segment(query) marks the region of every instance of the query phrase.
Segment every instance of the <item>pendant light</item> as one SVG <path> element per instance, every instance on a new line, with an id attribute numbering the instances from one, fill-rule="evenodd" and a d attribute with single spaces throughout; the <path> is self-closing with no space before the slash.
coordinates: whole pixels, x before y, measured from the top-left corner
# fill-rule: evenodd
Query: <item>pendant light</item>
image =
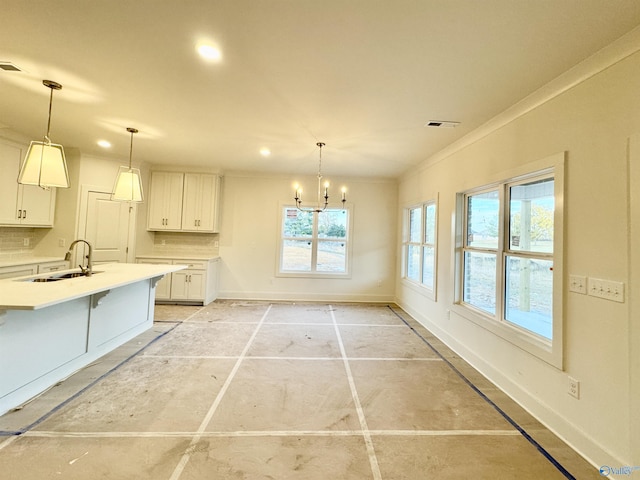
<path id="1" fill-rule="evenodd" d="M 47 132 L 42 141 L 32 141 L 20 169 L 18 177 L 18 183 L 28 185 L 36 185 L 46 189 L 53 187 L 69 188 L 69 181 L 66 161 L 62 145 L 52 143 L 49 137 L 50 130 L 53 90 L 61 90 L 62 86 L 58 83 L 50 80 L 43 80 L 43 84 L 47 87 L 51 89 L 50 96 Z"/>
<path id="2" fill-rule="evenodd" d="M 115 182 L 111 199 L 114 200 L 132 202 L 143 202 L 143 194 L 140 170 L 136 168 L 132 168 L 132 157 L 133 135 L 139 131 L 130 127 L 126 129 L 131 135 L 129 162 L 129 166 L 120 166 Z"/>

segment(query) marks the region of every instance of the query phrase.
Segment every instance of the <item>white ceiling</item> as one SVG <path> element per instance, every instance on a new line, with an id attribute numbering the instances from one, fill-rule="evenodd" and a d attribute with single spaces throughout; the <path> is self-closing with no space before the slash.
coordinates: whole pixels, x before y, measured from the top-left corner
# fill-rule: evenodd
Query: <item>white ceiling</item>
<path id="1" fill-rule="evenodd" d="M 23 72 L 0 71 L 0 127 L 36 140 L 46 131 L 49 89 L 41 85 L 44 78 L 62 83 L 64 89 L 54 93 L 51 139 L 89 154 L 129 158 L 129 126 L 140 129 L 134 140 L 134 163 L 179 164 L 230 171 L 255 171 L 282 174 L 314 174 L 317 168 L 317 141 L 323 141 L 323 173 L 365 177 L 395 177 L 466 134 L 640 24 L 639 0 L 134 0 L 3 0 L 0 9 L 0 61 L 14 62 Z M 218 44 L 224 58 L 218 63 L 204 62 L 194 50 L 202 39 Z M 462 123 L 455 129 L 424 128 L 428 120 L 454 120 Z M 112 141 L 110 152 L 95 145 L 100 138 Z M 267 159 L 258 153 L 263 146 L 273 152 Z"/>

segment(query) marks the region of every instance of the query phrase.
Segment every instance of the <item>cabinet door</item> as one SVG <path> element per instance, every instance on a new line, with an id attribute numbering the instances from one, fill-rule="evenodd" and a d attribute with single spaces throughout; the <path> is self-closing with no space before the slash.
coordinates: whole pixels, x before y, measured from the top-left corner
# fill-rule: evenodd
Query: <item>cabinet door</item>
<path id="1" fill-rule="evenodd" d="M 18 185 L 17 181 L 23 150 L 15 146 L 0 143 L 0 170 L 2 173 L 0 176 L 0 224 L 9 225 L 19 224 L 18 213 Z"/>
<path id="2" fill-rule="evenodd" d="M 188 280 L 189 272 L 184 270 L 176 272 L 173 272 L 171 276 L 171 300 L 189 300 L 188 289 Z"/>
<path id="3" fill-rule="evenodd" d="M 156 285 L 155 294 L 155 300 L 169 300 L 171 297 L 171 273 L 167 273 Z M 171 260 L 139 259 L 136 263 L 147 264 L 158 264 L 169 265 L 172 263 Z"/>
<path id="4" fill-rule="evenodd" d="M 18 146 L 4 144 L 0 144 L 0 170 L 2 174 L 0 181 L 0 224 L 11 225 L 53 226 L 56 188 L 45 190 L 39 187 L 30 185 L 18 185 L 17 180 L 24 150 Z"/>
<path id="5" fill-rule="evenodd" d="M 201 175 L 195 174 L 184 174 L 183 207 L 181 229 L 188 231 L 199 231 L 198 224 L 201 208 Z"/>
<path id="6" fill-rule="evenodd" d="M 180 230 L 182 222 L 182 213 L 183 173 L 157 172 L 152 172 L 149 199 L 148 230 Z"/>
<path id="7" fill-rule="evenodd" d="M 217 185 L 219 177 L 212 175 L 202 175 L 200 185 L 200 196 L 201 200 L 200 207 L 200 216 L 198 224 L 201 231 L 216 232 L 218 231 L 217 224 L 217 210 L 218 206 L 217 195 Z"/>
<path id="8" fill-rule="evenodd" d="M 18 196 L 21 198 L 21 205 L 22 217 L 20 221 L 22 225 L 41 226 L 53 226 L 54 219 L 56 189 L 52 188 L 48 190 L 32 185 L 21 185 L 21 195 Z"/>
<path id="9" fill-rule="evenodd" d="M 219 176 L 208 174 L 185 174 L 183 201 L 183 213 L 182 230 L 187 231 L 214 232 L 218 232 L 217 223 Z"/>
<path id="10" fill-rule="evenodd" d="M 169 300 L 170 298 L 171 278 L 172 274 L 168 273 L 156 284 L 155 297 L 156 300 Z"/>
<path id="11" fill-rule="evenodd" d="M 204 294 L 206 275 L 204 272 L 194 271 L 190 271 L 188 275 L 188 299 L 193 300 L 204 301 Z"/>

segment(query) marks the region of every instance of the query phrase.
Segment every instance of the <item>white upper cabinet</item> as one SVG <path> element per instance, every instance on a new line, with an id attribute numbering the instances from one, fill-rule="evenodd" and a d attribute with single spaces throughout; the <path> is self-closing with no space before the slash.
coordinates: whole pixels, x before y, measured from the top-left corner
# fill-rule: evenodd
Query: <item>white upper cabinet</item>
<path id="1" fill-rule="evenodd" d="M 157 172 L 152 172 L 149 200 L 148 230 L 164 230 L 177 231 L 181 230 L 182 218 L 183 173 Z"/>
<path id="2" fill-rule="evenodd" d="M 4 143 L 0 143 L 0 186 L 0 225 L 13 226 L 52 227 L 54 220 L 56 189 L 52 188 L 47 190 L 31 185 L 18 185 L 17 180 L 20 166 L 25 150 L 21 146 Z"/>
<path id="3" fill-rule="evenodd" d="M 166 172 L 152 172 L 149 200 L 148 230 L 159 230 L 213 233 L 218 233 L 218 220 L 220 189 L 220 177 L 212 174 L 176 173 Z"/>
<path id="4" fill-rule="evenodd" d="M 219 187 L 220 179 L 217 175 L 203 174 L 193 174 L 187 173 L 184 177 L 183 210 L 182 223 L 182 231 L 188 231 L 207 232 L 214 233 L 218 232 L 218 221 Z"/>

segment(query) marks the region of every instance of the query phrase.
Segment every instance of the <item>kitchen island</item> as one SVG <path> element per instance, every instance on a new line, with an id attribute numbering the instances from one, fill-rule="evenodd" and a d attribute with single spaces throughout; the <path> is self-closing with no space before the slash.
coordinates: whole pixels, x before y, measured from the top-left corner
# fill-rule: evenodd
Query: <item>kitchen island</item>
<path id="1" fill-rule="evenodd" d="M 75 270 L 10 279 L 0 280 L 0 415 L 14 408 L 153 326 L 155 288 L 157 283 L 165 274 L 187 268 L 183 265 L 118 264 L 97 264 L 91 276 L 55 279 Z M 48 282 L 41 280 L 53 276 Z"/>

